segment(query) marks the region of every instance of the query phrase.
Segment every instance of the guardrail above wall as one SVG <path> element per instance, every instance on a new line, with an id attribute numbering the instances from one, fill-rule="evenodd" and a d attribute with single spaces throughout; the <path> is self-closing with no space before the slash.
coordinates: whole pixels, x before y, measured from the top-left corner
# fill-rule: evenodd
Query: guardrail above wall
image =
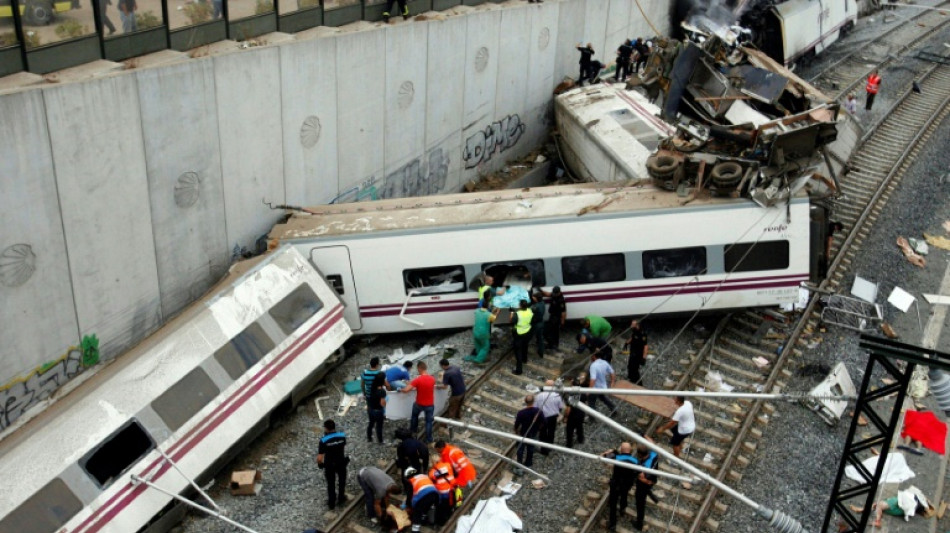
<path id="1" fill-rule="evenodd" d="M 293 33 L 320 26 L 339 26 L 362 20 L 371 22 L 382 21 L 387 0 L 0 0 L 0 77 L 22 71 L 43 74 L 101 59 L 119 61 L 165 49 L 183 51 L 226 39 L 242 41 L 275 31 Z M 443 11 L 459 5 L 477 6 L 487 0 L 408 0 L 409 12 L 414 15 L 432 10 Z"/>

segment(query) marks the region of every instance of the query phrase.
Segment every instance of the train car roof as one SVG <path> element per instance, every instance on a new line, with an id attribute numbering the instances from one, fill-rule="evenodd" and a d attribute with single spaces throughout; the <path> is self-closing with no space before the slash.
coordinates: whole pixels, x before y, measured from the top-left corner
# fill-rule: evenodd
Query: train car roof
<path id="1" fill-rule="evenodd" d="M 615 183 L 594 183 L 446 195 L 321 206 L 309 209 L 305 212 L 294 212 L 287 222 L 275 225 L 268 236 L 273 245 L 286 240 L 344 236 L 389 231 L 422 230 L 432 228 L 543 219 L 565 218 L 599 214 L 603 215 L 656 210 L 691 209 L 735 205 L 758 207 L 749 199 L 701 197 L 684 204 L 685 198 L 649 185 L 627 186 Z"/>

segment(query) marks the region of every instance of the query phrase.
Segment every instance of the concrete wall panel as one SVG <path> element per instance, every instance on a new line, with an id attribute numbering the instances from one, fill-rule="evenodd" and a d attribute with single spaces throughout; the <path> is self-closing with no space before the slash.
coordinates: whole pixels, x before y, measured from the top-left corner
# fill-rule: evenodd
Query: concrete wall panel
<path id="1" fill-rule="evenodd" d="M 337 138 L 337 85 L 335 75 L 337 50 L 335 38 L 316 38 L 285 45 L 280 48 L 281 72 L 281 101 L 283 132 L 284 168 L 287 203 L 294 205 L 314 205 L 330 202 L 339 193 Z"/>
<path id="2" fill-rule="evenodd" d="M 385 178 L 381 187 L 377 185 L 379 196 L 387 198 L 396 197 L 422 196 L 438 192 L 440 184 L 437 180 L 431 180 L 428 164 L 424 157 L 426 136 L 427 80 L 427 50 L 428 24 L 401 24 L 384 30 L 386 40 L 385 115 L 384 151 L 385 161 Z"/>
<path id="3" fill-rule="evenodd" d="M 586 15 L 585 2 L 559 2 L 557 41 L 556 39 L 556 65 L 555 76 L 557 80 L 566 76 L 576 80 L 579 76 L 579 63 L 580 55 L 576 48 L 579 44 L 586 44 L 584 23 Z"/>
<path id="4" fill-rule="evenodd" d="M 0 142 L 0 179 L 4 185 L 0 198 L 0 279 L 0 386 L 44 363 L 54 360 L 80 340 L 70 281 L 66 249 L 45 115 L 42 91 L 33 91 L 5 96 L 0 101 L 0 138 L 17 142 Z"/>
<path id="5" fill-rule="evenodd" d="M 519 157 L 534 147 L 527 145 L 523 140 L 528 130 L 526 108 L 529 68 L 530 50 L 538 44 L 531 30 L 529 15 L 533 12 L 541 10 L 543 3 L 510 8 L 501 12 L 501 23 L 499 29 L 499 48 L 504 54 L 498 65 L 494 122 L 504 121 L 507 127 L 501 140 L 496 137 L 495 150 L 492 158 L 503 160 Z M 514 120 L 518 120 L 516 125 L 510 124 Z"/>
<path id="6" fill-rule="evenodd" d="M 349 195 L 352 190 L 376 187 L 382 182 L 384 170 L 384 110 L 385 84 L 385 33 L 381 30 L 350 33 L 337 37 L 337 63 L 338 159 L 340 195 Z"/>
<path id="7" fill-rule="evenodd" d="M 102 355 L 106 358 L 116 355 L 159 325 L 161 319 L 159 289 L 152 230 L 136 77 L 118 76 L 63 86 L 45 91 L 45 98 L 52 151 L 55 166 L 80 334 L 98 334 Z"/>
<path id="8" fill-rule="evenodd" d="M 462 123 L 464 92 L 467 24 L 464 17 L 452 17 L 444 20 L 433 20 L 428 23 L 428 62 L 426 101 L 426 154 L 430 161 L 429 172 L 434 189 L 441 185 L 439 192 L 456 192 L 461 188 L 462 150 Z"/>
<path id="9" fill-rule="evenodd" d="M 529 9 L 530 39 L 528 49 L 528 85 L 525 106 L 526 112 L 523 116 L 527 127 L 523 138 L 520 142 L 529 150 L 536 148 L 546 138 L 553 115 L 552 93 L 554 88 L 562 81 L 563 77 L 555 75 L 558 29 L 558 16 L 560 3 L 545 3 L 539 5 L 539 9 Z"/>
<path id="10" fill-rule="evenodd" d="M 283 212 L 271 210 L 262 203 L 262 199 L 276 204 L 285 203 L 280 96 L 280 62 L 278 48 L 263 49 L 214 57 L 214 71 L 218 110 L 218 120 L 228 238 L 229 245 L 239 251 L 242 247 L 254 251 L 256 239 L 268 232 Z"/>
<path id="11" fill-rule="evenodd" d="M 586 0 L 584 3 L 585 10 L 584 29 L 584 43 L 589 42 L 593 44 L 595 51 L 594 59 L 598 60 L 606 66 L 615 60 L 613 53 L 617 46 L 611 48 L 606 45 L 606 33 L 609 4 L 610 0 Z"/>
<path id="12" fill-rule="evenodd" d="M 160 69 L 137 70 L 138 87 L 152 220 L 163 315 L 170 316 L 198 297 L 224 273 L 229 262 L 230 252 L 225 227 L 225 215 L 213 62 L 207 59 Z"/>
<path id="13" fill-rule="evenodd" d="M 480 172 L 487 172 L 493 169 L 497 161 L 489 157 L 493 153 L 490 135 L 495 116 L 495 100 L 499 60 L 506 59 L 514 54 L 502 54 L 498 46 L 501 9 L 478 13 L 474 13 L 466 17 L 467 24 L 465 54 L 463 61 L 465 68 L 465 78 L 462 129 L 463 146 L 462 159 L 464 163 L 463 181 L 476 178 Z"/>
<path id="14" fill-rule="evenodd" d="M 637 37 L 629 33 L 629 22 L 631 9 L 636 10 L 635 5 L 628 0 L 609 0 L 606 30 L 606 39 L 604 56 L 609 57 L 612 61 L 616 61 L 616 51 L 622 42 L 626 40 Z"/>

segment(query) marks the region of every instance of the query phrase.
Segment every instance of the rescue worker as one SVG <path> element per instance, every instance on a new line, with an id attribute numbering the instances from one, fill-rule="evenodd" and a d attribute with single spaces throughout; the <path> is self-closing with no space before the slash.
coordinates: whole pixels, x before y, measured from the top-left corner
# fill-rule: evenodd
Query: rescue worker
<path id="1" fill-rule="evenodd" d="M 432 481 L 439 495 L 439 499 L 436 509 L 436 521 L 440 526 L 445 524 L 454 507 L 454 491 L 456 484 L 452 466 L 449 462 L 443 461 L 438 461 L 429 471 L 428 476 Z"/>
<path id="2" fill-rule="evenodd" d="M 318 447 L 317 464 L 320 469 L 324 470 L 328 494 L 328 509 L 333 510 L 337 504 L 343 504 L 346 500 L 345 490 L 346 478 L 346 467 L 350 459 L 345 456 L 346 437 L 343 431 L 336 431 L 335 422 L 331 419 L 327 419 L 324 423 L 325 435 L 320 439 Z"/>
<path id="3" fill-rule="evenodd" d="M 634 530 L 642 531 L 646 503 L 647 497 L 652 497 L 656 502 L 656 497 L 652 493 L 652 489 L 658 480 L 656 475 L 643 472 L 636 473 L 635 490 L 636 517 L 633 523 Z M 643 444 L 639 444 L 634 458 L 637 464 L 643 467 L 656 470 L 658 466 L 658 454 Z"/>
<path id="4" fill-rule="evenodd" d="M 548 307 L 548 320 L 545 325 L 546 343 L 547 346 L 556 350 L 559 348 L 559 337 L 561 328 L 566 324 L 566 300 L 559 286 L 555 286 L 552 290 L 550 294 L 550 303 Z"/>
<path id="5" fill-rule="evenodd" d="M 577 352 L 582 353 L 586 350 L 592 354 L 597 353 L 599 357 L 609 363 L 612 362 L 612 347 L 607 343 L 605 339 L 594 336 L 585 330 L 580 333 L 577 337 L 578 345 Z"/>
<path id="6" fill-rule="evenodd" d="M 628 494 L 633 485 L 636 478 L 637 472 L 614 464 L 609 484 L 608 509 L 609 509 L 608 530 L 615 531 L 617 525 L 618 503 L 621 515 L 625 512 L 628 502 Z M 632 445 L 628 442 L 623 442 L 618 449 L 612 449 L 600 454 L 606 457 L 633 465 L 639 464 L 632 454 Z"/>
<path id="7" fill-rule="evenodd" d="M 872 70 L 867 79 L 866 88 L 866 102 L 865 109 L 869 112 L 872 108 L 874 100 L 879 90 L 882 79 L 877 69 Z"/>
<path id="8" fill-rule="evenodd" d="M 612 327 L 608 321 L 602 317 L 594 315 L 587 315 L 581 321 L 582 328 L 588 330 L 594 337 L 598 337 L 607 340 L 609 339 L 612 331 Z"/>
<path id="9" fill-rule="evenodd" d="M 385 522 L 386 513 L 391 497 L 402 492 L 398 484 L 384 471 L 376 467 L 371 466 L 360 469 L 357 478 L 359 484 L 363 491 L 367 517 L 375 524 Z"/>
<path id="10" fill-rule="evenodd" d="M 631 65 L 631 58 L 634 52 L 633 42 L 629 40 L 624 40 L 618 48 L 617 51 L 618 60 L 617 58 L 615 77 L 617 81 L 624 81 L 630 73 Z"/>
<path id="11" fill-rule="evenodd" d="M 631 336 L 625 343 L 625 349 L 629 355 L 627 369 L 630 382 L 637 385 L 642 385 L 642 377 L 640 373 L 641 366 L 646 363 L 648 351 L 648 340 L 646 332 L 642 330 L 641 326 L 637 320 L 632 320 L 630 327 Z"/>
<path id="12" fill-rule="evenodd" d="M 514 432 L 520 436 L 525 438 L 534 440 L 543 428 L 544 420 L 539 409 L 534 406 L 534 395 L 527 395 L 524 400 L 525 407 L 516 414 L 514 425 Z M 535 449 L 535 445 L 520 442 L 517 452 L 517 458 L 519 463 L 529 468 L 533 466 L 533 457 Z"/>
<path id="13" fill-rule="evenodd" d="M 452 466 L 454 473 L 456 485 L 460 487 L 469 487 L 473 486 L 477 478 L 477 473 L 475 468 L 462 450 L 455 446 L 447 443 L 442 440 L 438 440 L 435 445 L 435 449 L 440 455 L 440 461 L 449 463 Z"/>
<path id="14" fill-rule="evenodd" d="M 579 62 L 580 70 L 578 79 L 578 83 L 580 86 L 588 76 L 590 70 L 592 58 L 595 52 L 590 42 L 586 46 L 582 46 L 579 42 L 576 48 L 581 54 Z"/>
<path id="15" fill-rule="evenodd" d="M 433 482 L 427 475 L 416 470 L 415 468 L 410 467 L 405 470 L 404 475 L 412 489 L 409 507 L 412 523 L 412 531 L 417 532 L 421 531 L 422 524 L 430 510 L 438 503 L 439 497 L 438 493 Z"/>
<path id="16" fill-rule="evenodd" d="M 428 447 L 414 437 L 412 433 L 406 428 L 402 427 L 397 429 L 394 435 L 396 439 L 400 441 L 396 449 L 397 456 L 396 463 L 402 473 L 409 467 L 411 467 L 418 471 L 428 471 L 430 458 Z M 407 494 L 411 494 L 408 480 L 404 478 L 402 483 Z"/>
<path id="17" fill-rule="evenodd" d="M 473 337 L 475 348 L 475 354 L 467 356 L 463 360 L 480 364 L 485 362 L 490 352 L 490 341 L 491 325 L 497 317 L 496 315 L 491 313 L 486 307 L 482 306 L 475 310 L 473 330 Z"/>
<path id="18" fill-rule="evenodd" d="M 573 448 L 574 438 L 576 435 L 578 444 L 584 444 L 584 434 L 583 429 L 586 413 L 581 409 L 574 407 L 569 402 L 565 409 L 564 416 L 566 420 L 566 447 Z M 576 387 L 583 387 L 589 384 L 585 373 L 581 373 L 572 381 L 572 385 Z M 588 395 L 578 395 L 576 401 L 580 401 L 585 403 L 589 402 Z"/>
<path id="19" fill-rule="evenodd" d="M 391 15 L 390 15 L 392 8 L 397 1 L 397 0 L 388 0 L 385 10 L 383 13 L 383 22 L 388 23 Z M 398 0 L 398 5 L 400 12 L 405 20 L 409 20 L 409 10 L 407 5 L 406 0 Z"/>
<path id="20" fill-rule="evenodd" d="M 535 289 L 532 294 L 532 301 L 531 310 L 533 314 L 531 324 L 531 331 L 536 341 L 537 353 L 539 357 L 543 357 L 545 350 L 544 328 L 543 324 L 545 312 L 545 305 L 543 299 L 543 294 L 540 289 Z"/>
<path id="21" fill-rule="evenodd" d="M 516 368 L 513 373 L 517 375 L 523 374 L 523 365 L 527 359 L 528 344 L 530 340 L 531 326 L 533 318 L 533 314 L 526 300 L 521 300 L 520 308 L 515 314 L 515 321 L 513 327 L 514 342 L 516 362 Z"/>

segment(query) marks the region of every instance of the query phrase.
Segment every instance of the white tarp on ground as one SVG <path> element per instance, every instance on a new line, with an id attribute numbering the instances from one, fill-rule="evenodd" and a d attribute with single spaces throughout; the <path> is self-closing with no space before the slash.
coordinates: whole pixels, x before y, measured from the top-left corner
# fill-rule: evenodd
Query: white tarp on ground
<path id="1" fill-rule="evenodd" d="M 903 454 L 899 453 L 889 453 L 886 460 L 884 470 L 882 474 L 881 483 L 899 483 L 915 477 L 915 473 L 910 469 Z M 865 482 L 865 478 L 861 477 L 856 468 L 852 466 L 847 466 L 844 474 L 850 479 L 860 482 Z M 865 460 L 861 463 L 872 475 L 876 468 L 879 456 L 872 456 Z"/>
<path id="2" fill-rule="evenodd" d="M 395 392 L 387 392 L 385 414 L 386 418 L 390 420 L 406 420 L 410 418 L 413 404 L 416 397 L 416 390 L 407 393 Z M 450 389 L 435 389 L 435 416 L 440 415 L 445 409 L 450 392 Z M 420 420 L 420 425 L 425 421 Z"/>
<path id="3" fill-rule="evenodd" d="M 462 517 L 457 521 L 456 533 L 510 533 L 522 529 L 523 525 L 521 519 L 507 507 L 504 499 L 500 497 L 494 497 L 487 500 L 480 500 L 471 514 Z"/>

